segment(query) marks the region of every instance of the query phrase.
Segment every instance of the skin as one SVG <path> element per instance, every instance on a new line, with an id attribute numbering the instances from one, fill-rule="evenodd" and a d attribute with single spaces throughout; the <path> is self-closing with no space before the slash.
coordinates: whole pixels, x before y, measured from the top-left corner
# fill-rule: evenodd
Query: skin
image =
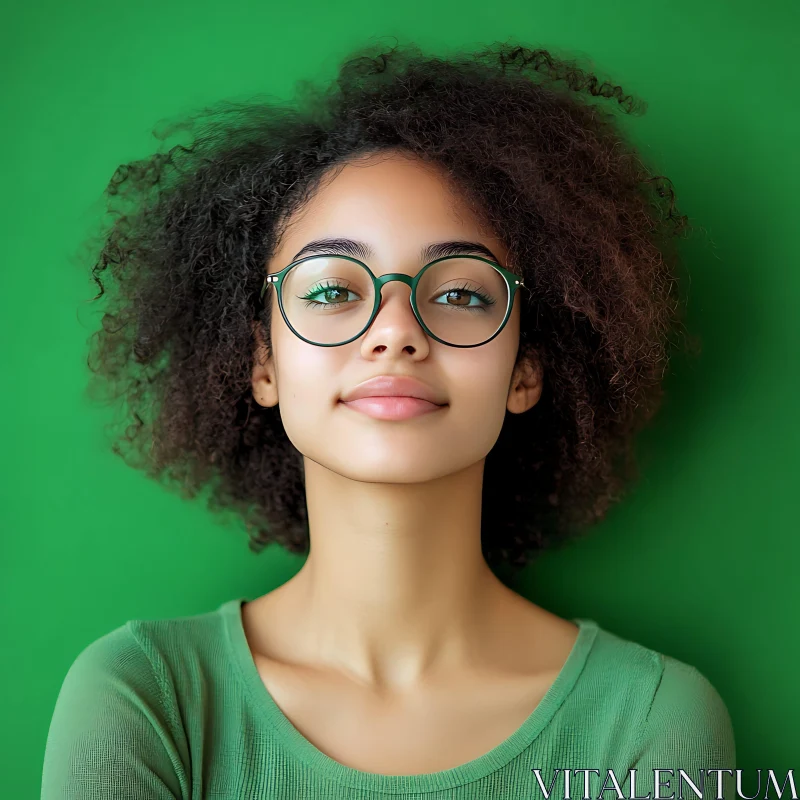
<path id="1" fill-rule="evenodd" d="M 430 339 L 416 321 L 409 303 L 409 288 L 397 282 L 384 286 L 381 306 L 373 324 L 361 338 L 340 347 L 316 347 L 294 336 L 279 313 L 275 289 L 270 287 L 272 352 L 267 353 L 258 329 L 252 377 L 253 395 L 262 406 L 278 406 L 288 438 L 303 455 L 311 545 L 308 558 L 295 576 L 271 592 L 243 605 L 242 618 L 252 655 L 266 688 L 295 727 L 321 751 L 348 767 L 386 774 L 418 774 L 452 768 L 485 754 L 513 734 L 534 710 L 562 668 L 577 637 L 577 625 L 548 612 L 507 588 L 493 575 L 480 552 L 481 496 L 485 457 L 496 442 L 506 413 L 526 413 L 540 400 L 542 372 L 528 361 L 515 367 L 519 341 L 519 292 L 507 325 L 493 341 L 475 348 L 453 348 Z M 480 221 L 438 168 L 398 151 L 351 161 L 331 172 L 306 206 L 290 220 L 266 269 L 277 273 L 312 239 L 348 237 L 369 244 L 376 254 L 367 262 L 376 275 L 399 271 L 413 276 L 423 266 L 418 253 L 424 245 L 449 239 L 484 243 L 506 267 L 508 250 Z M 339 404 L 339 397 L 373 376 L 397 373 L 417 377 L 437 389 L 449 404 L 441 411 L 401 421 L 376 420 Z"/>

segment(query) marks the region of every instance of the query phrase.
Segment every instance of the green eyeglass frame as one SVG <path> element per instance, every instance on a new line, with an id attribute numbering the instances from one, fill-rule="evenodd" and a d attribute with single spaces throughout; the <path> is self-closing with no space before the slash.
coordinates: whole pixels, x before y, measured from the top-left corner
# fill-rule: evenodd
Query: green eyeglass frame
<path id="1" fill-rule="evenodd" d="M 341 346 L 356 340 L 365 333 L 373 323 L 381 303 L 381 292 L 384 285 L 393 281 L 401 282 L 411 287 L 410 302 L 415 317 L 428 336 L 441 343 L 452 347 L 465 348 L 477 347 L 492 341 L 504 328 L 510 316 L 517 289 L 521 287 L 529 291 L 519 276 L 495 262 L 477 255 L 448 255 L 434 260 L 423 266 L 414 277 L 401 273 L 391 273 L 378 277 L 373 274 L 367 264 L 349 256 L 328 253 L 328 257 L 341 258 L 355 263 L 364 268 L 371 278 L 374 286 L 374 305 L 367 323 L 357 334 L 343 342 L 328 344 L 322 344 L 309 340 L 298 333 L 291 325 L 284 310 L 282 295 L 283 280 L 291 268 L 305 261 L 327 256 L 323 253 L 308 256 L 293 262 L 280 271 L 266 275 L 258 300 L 262 301 L 269 284 L 275 285 L 278 295 L 279 309 L 286 324 L 298 338 L 310 344 L 322 347 L 332 347 Z M 416 304 L 416 288 L 426 270 L 438 262 L 456 258 L 470 258 L 486 262 L 503 276 L 508 289 L 508 302 L 503 321 L 492 336 L 480 343 L 468 345 L 453 344 L 438 337 L 428 328 L 422 319 Z"/>

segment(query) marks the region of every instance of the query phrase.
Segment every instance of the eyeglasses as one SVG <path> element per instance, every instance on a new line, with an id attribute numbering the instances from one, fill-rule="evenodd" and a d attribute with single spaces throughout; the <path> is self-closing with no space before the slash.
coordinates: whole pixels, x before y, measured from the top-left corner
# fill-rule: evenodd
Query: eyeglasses
<path id="1" fill-rule="evenodd" d="M 401 273 L 391 273 L 376 277 L 366 264 L 352 257 L 340 255 L 313 255 L 295 261 L 280 271 L 266 276 L 260 295 L 262 302 L 268 286 L 275 285 L 281 314 L 288 327 L 302 340 L 318 346 L 328 347 L 344 345 L 357 339 L 370 327 L 378 312 L 383 286 L 393 281 L 403 282 L 411 288 L 410 301 L 414 315 L 425 332 L 434 340 L 453 347 L 475 347 L 489 342 L 499 334 L 509 319 L 516 291 L 520 286 L 528 289 L 517 275 L 497 263 L 476 255 L 445 256 L 428 263 L 414 277 Z"/>

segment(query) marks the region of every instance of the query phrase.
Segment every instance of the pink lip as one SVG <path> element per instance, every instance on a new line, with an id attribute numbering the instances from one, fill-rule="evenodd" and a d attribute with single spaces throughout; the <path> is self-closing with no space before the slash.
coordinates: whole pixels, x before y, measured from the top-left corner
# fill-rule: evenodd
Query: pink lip
<path id="1" fill-rule="evenodd" d="M 374 418 L 388 420 L 402 420 L 426 414 L 445 407 L 418 398 L 406 396 L 371 396 L 348 401 L 341 401 L 344 405 Z"/>

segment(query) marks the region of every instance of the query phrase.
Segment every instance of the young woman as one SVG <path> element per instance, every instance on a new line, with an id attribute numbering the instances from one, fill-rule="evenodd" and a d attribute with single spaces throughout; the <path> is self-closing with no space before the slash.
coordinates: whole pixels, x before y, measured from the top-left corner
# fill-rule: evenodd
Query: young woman
<path id="1" fill-rule="evenodd" d="M 449 60 L 430 58 L 411 48 L 348 60 L 330 92 L 306 92 L 297 110 L 255 104 L 218 110 L 191 145 L 119 168 L 108 193 L 129 203 L 110 229 L 94 272 L 99 285 L 109 269 L 114 291 L 92 362 L 98 377 L 121 389 L 136 424 L 121 440 L 153 477 L 168 475 L 193 492 L 210 485 L 217 506 L 240 510 L 257 551 L 271 541 L 309 556 L 293 579 L 255 599 L 235 598 L 208 612 L 184 618 L 130 621 L 84 648 L 65 677 L 52 720 L 44 763 L 42 798 L 510 798 L 533 797 L 644 796 L 690 789 L 677 770 L 715 797 L 715 769 L 735 769 L 734 739 L 727 708 L 698 669 L 606 631 L 590 618 L 563 619 L 509 589 L 509 573 L 599 519 L 633 476 L 632 437 L 657 410 L 671 335 L 683 332 L 675 278 L 679 262 L 670 240 L 687 222 L 672 210 L 672 193 L 649 174 L 607 116 L 576 92 L 631 98 L 543 51 L 503 45 Z"/>

